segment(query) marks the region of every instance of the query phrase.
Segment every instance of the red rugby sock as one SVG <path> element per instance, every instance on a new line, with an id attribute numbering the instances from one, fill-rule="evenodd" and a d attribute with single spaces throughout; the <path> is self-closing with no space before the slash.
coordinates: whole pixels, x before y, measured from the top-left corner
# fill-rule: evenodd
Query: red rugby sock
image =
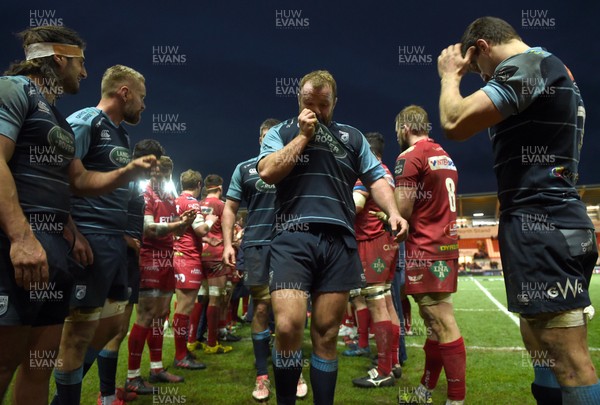
<path id="1" fill-rule="evenodd" d="M 441 344 L 439 344 L 439 349 L 448 383 L 448 390 L 447 397 L 451 400 L 464 400 L 466 391 L 466 384 L 465 380 L 466 370 L 466 351 L 463 338 L 462 337 L 452 342 Z"/>

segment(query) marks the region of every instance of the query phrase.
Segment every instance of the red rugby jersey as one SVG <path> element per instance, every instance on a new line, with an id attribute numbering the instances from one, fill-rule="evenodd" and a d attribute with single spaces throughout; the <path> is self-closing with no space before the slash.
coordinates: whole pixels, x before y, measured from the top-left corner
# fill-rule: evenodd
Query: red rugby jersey
<path id="1" fill-rule="evenodd" d="M 369 195 L 361 212 L 356 215 L 354 227 L 357 241 L 362 241 L 374 239 L 385 233 L 384 224 L 375 215 L 369 214 L 369 211 L 382 211 L 370 195 Z M 394 188 L 394 179 L 390 171 L 386 165 L 382 163 L 385 173 L 384 179 L 389 183 L 391 188 Z M 368 190 L 359 179 L 354 186 L 354 190 L 368 192 Z"/>
<path id="2" fill-rule="evenodd" d="M 183 254 L 187 257 L 200 260 L 202 251 L 202 242 L 195 233 L 191 225 L 186 228 L 186 229 L 183 235 L 175 238 L 174 245 L 174 250 Z M 200 214 L 200 204 L 196 198 L 191 194 L 183 191 L 180 196 L 175 200 L 177 216 L 181 216 L 182 213 L 191 209 L 197 210 L 198 214 Z"/>
<path id="3" fill-rule="evenodd" d="M 410 226 L 409 235 L 406 241 L 406 260 L 435 259 L 451 259 L 458 258 L 458 232 L 456 222 L 456 193 L 458 177 L 456 166 L 445 150 L 431 139 L 427 138 L 419 141 L 398 156 L 395 168 L 395 181 L 396 187 L 412 187 L 411 196 L 415 199 L 411 218 L 407 218 Z"/>
<path id="4" fill-rule="evenodd" d="M 149 184 L 143 194 L 145 202 L 144 216 L 149 215 L 153 217 L 155 223 L 168 223 L 173 221 L 177 214 L 175 204 L 175 200 L 170 194 L 166 193 L 162 194 L 153 189 L 151 185 Z M 142 249 L 153 250 L 173 250 L 173 233 L 167 233 L 169 234 L 156 238 L 148 238 L 144 236 Z"/>
<path id="5" fill-rule="evenodd" d="M 213 197 L 209 197 L 200 201 L 200 209 L 202 214 L 206 215 L 210 214 L 218 216 L 218 220 L 213 224 L 207 236 L 222 240 L 223 238 L 221 223 L 221 218 L 225 204 L 220 199 Z M 202 260 L 205 261 L 221 261 L 222 259 L 224 247 L 222 243 L 214 247 L 207 243 L 203 243 Z"/>

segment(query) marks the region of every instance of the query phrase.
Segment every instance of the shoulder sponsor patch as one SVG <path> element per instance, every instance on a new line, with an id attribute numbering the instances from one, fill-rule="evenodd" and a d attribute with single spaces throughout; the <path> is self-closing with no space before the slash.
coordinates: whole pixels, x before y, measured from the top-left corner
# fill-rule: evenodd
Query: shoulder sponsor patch
<path id="1" fill-rule="evenodd" d="M 402 158 L 401 158 L 396 161 L 395 170 L 395 176 L 402 176 L 403 174 L 404 169 L 406 161 L 406 159 Z"/>
<path id="2" fill-rule="evenodd" d="M 432 156 L 428 158 L 428 163 L 431 170 L 452 170 L 456 171 L 456 167 L 452 159 L 448 156 L 443 155 L 439 156 Z"/>
<path id="3" fill-rule="evenodd" d="M 494 80 L 500 83 L 505 82 L 515 74 L 519 69 L 520 68 L 516 66 L 512 66 L 508 65 L 509 66 L 504 66 L 499 69 L 493 76 Z"/>

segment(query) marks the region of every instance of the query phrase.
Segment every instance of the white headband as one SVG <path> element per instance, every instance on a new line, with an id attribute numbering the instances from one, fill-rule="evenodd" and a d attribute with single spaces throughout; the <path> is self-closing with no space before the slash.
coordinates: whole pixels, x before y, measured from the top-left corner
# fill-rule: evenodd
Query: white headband
<path id="1" fill-rule="evenodd" d="M 26 60 L 30 60 L 54 55 L 60 55 L 68 57 L 84 57 L 83 50 L 77 45 L 57 43 L 45 42 L 41 42 L 28 45 L 25 50 Z"/>

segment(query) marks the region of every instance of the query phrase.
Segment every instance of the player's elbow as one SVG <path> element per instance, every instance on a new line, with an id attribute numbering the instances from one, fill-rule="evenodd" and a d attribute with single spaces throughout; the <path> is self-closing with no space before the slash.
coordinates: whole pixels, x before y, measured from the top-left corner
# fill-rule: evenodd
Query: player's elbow
<path id="1" fill-rule="evenodd" d="M 278 179 L 275 172 L 272 167 L 266 164 L 263 159 L 263 161 L 259 162 L 258 167 L 257 165 L 258 171 L 258 173 L 261 179 L 266 183 L 270 185 L 271 185 L 275 184 L 278 180 Z"/>
<path id="2" fill-rule="evenodd" d="M 194 229 L 194 233 L 195 233 L 197 237 L 201 238 L 207 235 L 209 230 L 209 229 L 208 225 L 204 224 L 203 226 L 200 226 Z"/>
<path id="3" fill-rule="evenodd" d="M 455 141 L 464 141 L 471 137 L 473 134 L 466 130 L 463 126 L 459 125 L 459 123 L 455 122 L 442 122 L 442 129 L 444 133 L 446 138 Z"/>

